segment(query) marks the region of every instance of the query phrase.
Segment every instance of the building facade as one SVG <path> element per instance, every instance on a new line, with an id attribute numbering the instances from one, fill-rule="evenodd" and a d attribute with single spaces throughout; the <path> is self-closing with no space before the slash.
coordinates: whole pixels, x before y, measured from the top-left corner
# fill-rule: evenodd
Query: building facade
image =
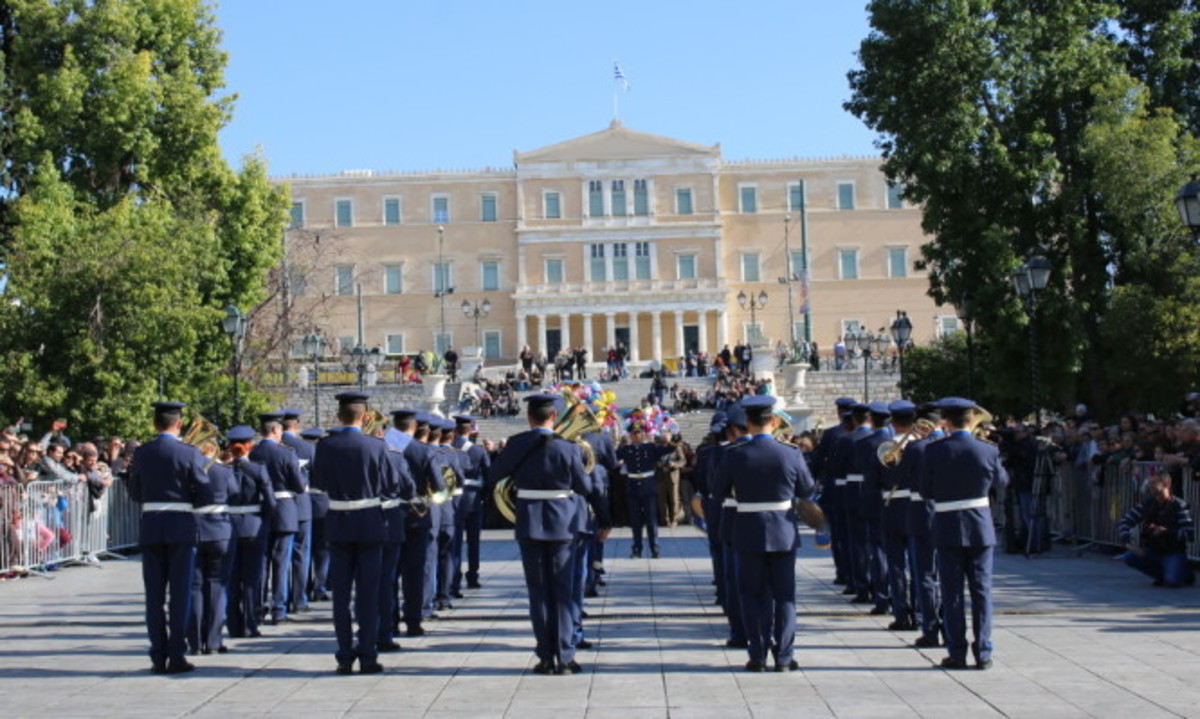
<path id="1" fill-rule="evenodd" d="M 924 239 L 918 209 L 906 205 L 884 178 L 877 158 L 726 162 L 718 146 L 701 146 L 635 131 L 615 122 L 603 131 L 526 152 L 515 152 L 513 168 L 456 173 L 378 174 L 368 171 L 289 179 L 294 202 L 286 258 L 294 304 L 307 319 L 295 324 L 302 333 L 315 329 L 331 339 L 333 350 L 361 343 L 392 355 L 479 345 L 490 360 L 514 359 L 525 344 L 550 356 L 559 348 L 585 346 L 593 360 L 602 360 L 605 349 L 623 342 L 634 361 L 675 359 L 689 350 L 710 352 L 756 336 L 771 342 L 810 338 L 828 352 L 838 337 L 861 326 L 872 332 L 891 323 L 897 310 L 907 310 L 920 344 L 955 326 L 953 311 L 939 310 L 926 295 L 927 278 L 913 268 Z"/>

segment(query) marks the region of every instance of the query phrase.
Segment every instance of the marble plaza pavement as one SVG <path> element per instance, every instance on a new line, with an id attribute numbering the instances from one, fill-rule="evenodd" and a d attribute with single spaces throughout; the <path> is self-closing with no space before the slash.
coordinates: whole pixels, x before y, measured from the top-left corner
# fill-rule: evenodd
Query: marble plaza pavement
<path id="1" fill-rule="evenodd" d="M 576 718 L 580 717 L 945 717 L 1200 716 L 1200 590 L 1162 590 L 1107 557 L 1060 548 L 1043 557 L 997 556 L 995 662 L 992 670 L 948 673 L 934 667 L 944 651 L 912 649 L 913 633 L 889 633 L 886 617 L 873 617 L 834 591 L 829 553 L 812 549 L 809 536 L 798 560 L 798 658 L 803 670 L 789 674 L 747 674 L 745 652 L 723 648 L 724 624 L 713 600 L 709 561 L 699 532 L 683 527 L 665 532 L 662 559 L 628 559 L 628 533 L 618 531 L 610 543 L 609 586 L 589 604 L 592 650 L 579 653 L 586 672 L 577 676 L 535 676 L 519 560 L 510 532 L 487 532 L 482 589 L 472 593 L 419 640 L 401 639 L 402 653 L 382 656 L 384 675 L 343 677 L 334 675 L 334 644 L 327 603 L 255 640 L 233 641 L 230 654 L 197 657 L 198 672 L 181 676 L 152 676 L 147 672 L 139 563 L 134 559 L 59 570 L 52 580 L 30 578 L 0 583 L 0 714 L 6 717 L 339 716 Z"/>

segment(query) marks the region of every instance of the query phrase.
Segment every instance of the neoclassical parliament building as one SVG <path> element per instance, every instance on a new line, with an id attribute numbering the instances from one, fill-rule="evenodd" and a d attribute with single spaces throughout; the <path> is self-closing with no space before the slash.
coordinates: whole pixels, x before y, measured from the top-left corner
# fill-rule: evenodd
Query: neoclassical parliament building
<path id="1" fill-rule="evenodd" d="M 457 172 L 382 173 L 364 170 L 288 179 L 293 200 L 286 259 L 294 305 L 310 319 L 300 332 L 318 331 L 331 340 L 331 352 L 359 344 L 391 355 L 478 345 L 491 360 L 512 360 L 525 344 L 551 355 L 561 347 L 587 346 L 593 361 L 602 361 L 604 349 L 624 342 L 633 361 L 668 360 L 691 350 L 712 352 L 757 335 L 771 342 L 809 338 L 827 353 L 839 336 L 860 327 L 876 332 L 904 309 L 913 323 L 913 340 L 921 345 L 956 327 L 953 307 L 937 307 L 926 294 L 927 278 L 913 267 L 924 239 L 919 210 L 906 204 L 880 171 L 878 158 L 723 160 L 720 145 L 705 146 L 635 131 L 615 121 L 605 130 L 537 149 L 514 152 L 512 168 Z"/>

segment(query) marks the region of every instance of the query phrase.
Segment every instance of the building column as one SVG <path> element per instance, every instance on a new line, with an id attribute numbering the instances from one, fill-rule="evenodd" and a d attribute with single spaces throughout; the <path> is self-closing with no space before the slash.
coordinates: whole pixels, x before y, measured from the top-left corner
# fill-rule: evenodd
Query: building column
<path id="1" fill-rule="evenodd" d="M 583 346 L 586 350 L 590 359 L 594 359 L 595 353 L 595 349 L 593 346 L 593 314 L 589 313 L 582 313 L 583 323 Z"/>
<path id="2" fill-rule="evenodd" d="M 614 348 L 616 344 L 615 326 L 616 320 L 616 312 L 605 312 L 606 330 L 606 348 Z"/>
<path id="3" fill-rule="evenodd" d="M 684 345 L 684 311 L 678 310 L 674 313 L 675 317 L 675 356 L 682 358 L 686 356 Z"/>
<path id="4" fill-rule="evenodd" d="M 716 329 L 717 337 L 716 348 L 718 353 L 728 344 L 727 323 L 727 311 L 724 309 L 717 309 L 717 325 Z"/>
<path id="5" fill-rule="evenodd" d="M 661 311 L 651 311 L 652 323 L 652 359 L 660 363 L 662 362 L 662 334 Z"/>
<path id="6" fill-rule="evenodd" d="M 537 343 L 536 352 L 547 353 L 547 316 L 544 314 L 537 314 Z"/>
<path id="7" fill-rule="evenodd" d="M 570 336 L 569 320 L 570 314 L 560 314 L 561 338 L 561 348 L 569 348 L 572 346 Z"/>
<path id="8" fill-rule="evenodd" d="M 518 354 L 528 343 L 527 332 L 527 315 L 523 314 L 517 314 L 517 350 Z"/>
<path id="9" fill-rule="evenodd" d="M 629 314 L 630 344 L 629 349 L 629 361 L 636 363 L 640 361 L 639 316 L 637 312 L 630 311 Z"/>
<path id="10" fill-rule="evenodd" d="M 709 353 L 707 326 L 707 318 L 708 310 L 701 309 L 697 312 L 698 318 L 698 335 L 699 351 L 705 353 Z"/>

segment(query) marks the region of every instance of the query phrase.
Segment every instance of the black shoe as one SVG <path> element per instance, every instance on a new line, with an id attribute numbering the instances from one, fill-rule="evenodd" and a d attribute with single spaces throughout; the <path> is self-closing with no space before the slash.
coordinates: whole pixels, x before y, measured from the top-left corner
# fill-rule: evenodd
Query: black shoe
<path id="1" fill-rule="evenodd" d="M 843 586 L 847 584 L 847 582 L 844 578 L 840 577 L 835 577 L 832 583 L 836 585 Z"/>
<path id="2" fill-rule="evenodd" d="M 863 604 L 872 603 L 870 597 L 864 594 L 859 594 L 850 599 L 851 603 L 858 604 Z"/>
<path id="3" fill-rule="evenodd" d="M 382 664 L 377 662 L 369 664 L 365 664 L 360 667 L 360 674 L 366 675 L 375 674 L 379 674 L 383 672 L 384 668 Z"/>
<path id="4" fill-rule="evenodd" d="M 421 626 L 417 625 L 418 626 L 409 626 L 406 631 L 406 636 L 411 637 L 418 637 L 425 636 L 427 632 Z"/>
<path id="5" fill-rule="evenodd" d="M 597 585 L 601 587 L 607 586 L 607 581 L 601 578 L 597 578 Z"/>
<path id="6" fill-rule="evenodd" d="M 946 657 L 940 662 L 940 668 L 948 670 L 957 670 L 966 669 L 968 665 L 965 660 Z"/>
<path id="7" fill-rule="evenodd" d="M 401 650 L 401 645 L 393 640 L 390 640 L 385 642 L 379 642 L 377 645 L 377 650 L 382 653 L 396 652 Z"/>
<path id="8" fill-rule="evenodd" d="M 319 601 L 321 602 L 330 601 L 330 596 L 328 592 L 323 592 L 323 591 L 315 594 L 312 601 Z"/>
<path id="9" fill-rule="evenodd" d="M 436 611 L 428 613 L 430 614 L 423 618 L 431 620 L 436 620 L 440 619 L 440 615 Z"/>
<path id="10" fill-rule="evenodd" d="M 226 654 L 230 652 L 230 647 L 223 645 L 216 649 L 218 654 Z"/>
<path id="11" fill-rule="evenodd" d="M 934 648 L 940 646 L 940 638 L 936 635 L 923 635 L 919 637 L 913 642 L 913 646 L 919 648 Z"/>
<path id="12" fill-rule="evenodd" d="M 576 643 L 576 649 L 581 649 L 585 650 L 593 648 L 593 643 L 586 639 L 582 639 Z"/>
<path id="13" fill-rule="evenodd" d="M 760 673 L 765 671 L 765 665 L 761 662 L 751 660 L 746 663 L 745 666 L 746 671 L 754 673 Z"/>
<path id="14" fill-rule="evenodd" d="M 560 675 L 565 674 L 580 674 L 583 670 L 582 666 L 573 660 L 564 665 L 556 668 L 555 673 Z"/>
<path id="15" fill-rule="evenodd" d="M 193 671 L 197 668 L 192 664 L 186 661 L 179 662 L 169 663 L 168 664 L 164 673 L 172 675 L 188 673 Z"/>
<path id="16" fill-rule="evenodd" d="M 467 585 L 467 589 L 481 589 L 482 585 L 477 581 L 468 581 Z"/>
<path id="17" fill-rule="evenodd" d="M 152 665 L 150 669 L 150 673 L 157 675 L 163 675 L 167 674 L 167 666 L 164 664 L 156 664 L 158 663 Z"/>
<path id="18" fill-rule="evenodd" d="M 598 590 L 594 589 L 587 589 L 584 594 L 585 598 L 595 598 L 599 596 Z"/>
<path id="19" fill-rule="evenodd" d="M 262 637 L 261 630 L 255 629 L 249 632 L 247 636 L 251 638 L 257 638 Z"/>
<path id="20" fill-rule="evenodd" d="M 460 590 L 456 590 L 450 593 L 452 598 L 461 599 L 466 597 Z"/>
<path id="21" fill-rule="evenodd" d="M 533 667 L 532 671 L 536 674 L 543 675 L 549 675 L 555 672 L 553 665 L 549 662 L 544 660 L 539 662 Z"/>
<path id="22" fill-rule="evenodd" d="M 655 559 L 660 558 L 660 550 L 654 547 L 651 551 L 651 557 Z"/>
<path id="23" fill-rule="evenodd" d="M 633 548 L 631 552 L 630 558 L 641 558 L 642 554 L 641 548 Z"/>
<path id="24" fill-rule="evenodd" d="M 894 621 L 888 625 L 888 630 L 893 631 L 910 631 L 918 629 L 918 625 L 914 622 L 906 620 L 901 621 Z"/>
<path id="25" fill-rule="evenodd" d="M 590 617 L 590 614 L 586 611 L 582 611 L 581 610 L 580 615 L 582 619 L 586 619 Z"/>
<path id="26" fill-rule="evenodd" d="M 339 675 L 349 675 L 353 674 L 353 665 L 350 663 L 339 663 L 336 668 L 335 672 Z"/>
<path id="27" fill-rule="evenodd" d="M 439 611 L 444 611 L 453 609 L 453 606 L 451 602 L 447 600 L 442 600 L 437 603 L 436 608 Z"/>
<path id="28" fill-rule="evenodd" d="M 205 655 L 210 655 L 214 652 L 210 649 L 208 648 L 204 648 L 200 650 L 200 654 Z"/>
<path id="29" fill-rule="evenodd" d="M 991 668 L 994 662 L 990 659 L 979 661 L 978 659 L 975 664 L 975 668 L 978 670 L 987 670 Z"/>
<path id="30" fill-rule="evenodd" d="M 842 590 L 841 594 L 846 595 L 855 595 L 856 591 L 853 587 L 847 586 Z"/>
<path id="31" fill-rule="evenodd" d="M 736 649 L 743 649 L 748 648 L 748 639 L 727 639 L 724 647 Z"/>
<path id="32" fill-rule="evenodd" d="M 776 664 L 775 669 L 776 672 L 787 672 L 799 670 L 799 664 L 795 659 L 785 664 Z"/>
<path id="33" fill-rule="evenodd" d="M 869 614 L 874 616 L 878 616 L 885 615 L 889 613 L 889 607 L 882 605 L 878 605 L 873 607 Z"/>

